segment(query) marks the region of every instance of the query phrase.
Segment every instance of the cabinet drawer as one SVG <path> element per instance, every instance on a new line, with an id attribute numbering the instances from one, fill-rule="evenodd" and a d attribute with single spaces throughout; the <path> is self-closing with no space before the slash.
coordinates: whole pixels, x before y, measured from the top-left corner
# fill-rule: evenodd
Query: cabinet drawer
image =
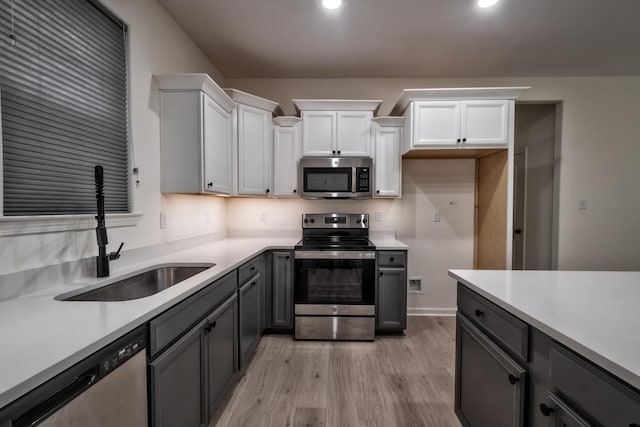
<path id="1" fill-rule="evenodd" d="M 377 256 L 378 266 L 383 267 L 406 267 L 406 252 L 402 251 L 378 251 Z"/>
<path id="2" fill-rule="evenodd" d="M 150 339 L 149 351 L 151 358 L 169 344 L 189 329 L 190 327 L 209 313 L 218 305 L 235 292 L 237 284 L 235 270 L 187 299 L 150 321 L 149 339 Z"/>
<path id="3" fill-rule="evenodd" d="M 595 423 L 607 426 L 629 426 L 640 425 L 640 393 L 631 389 L 619 380 L 557 344 L 553 344 L 549 354 L 549 385 L 559 395 L 570 404 L 583 416 L 590 419 Z"/>
<path id="4" fill-rule="evenodd" d="M 241 287 L 249 279 L 257 274 L 263 273 L 264 265 L 263 259 L 263 255 L 259 255 L 249 261 L 238 268 L 238 282 Z"/>
<path id="5" fill-rule="evenodd" d="M 477 294 L 469 290 L 459 283 L 457 296 L 458 310 L 482 329 L 492 335 L 502 347 L 519 357 L 525 362 L 529 360 L 529 326 L 514 316 Z"/>

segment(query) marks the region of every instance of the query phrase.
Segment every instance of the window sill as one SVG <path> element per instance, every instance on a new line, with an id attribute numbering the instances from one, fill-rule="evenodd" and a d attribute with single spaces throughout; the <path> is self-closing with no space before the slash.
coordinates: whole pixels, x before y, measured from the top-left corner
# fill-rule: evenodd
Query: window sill
<path id="1" fill-rule="evenodd" d="M 95 215 L 82 214 L 82 215 L 29 216 L 0 217 L 0 237 L 46 233 L 56 232 L 75 231 L 94 229 L 97 225 Z M 111 228 L 134 226 L 137 225 L 143 214 L 141 213 L 125 213 L 121 214 L 106 214 L 106 227 Z"/>

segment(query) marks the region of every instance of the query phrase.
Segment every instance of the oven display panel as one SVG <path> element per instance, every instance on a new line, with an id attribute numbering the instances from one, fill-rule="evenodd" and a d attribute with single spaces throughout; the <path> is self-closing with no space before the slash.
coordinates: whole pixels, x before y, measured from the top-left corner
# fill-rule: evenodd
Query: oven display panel
<path id="1" fill-rule="evenodd" d="M 325 217 L 324 219 L 324 223 L 327 224 L 346 224 L 346 217 Z"/>

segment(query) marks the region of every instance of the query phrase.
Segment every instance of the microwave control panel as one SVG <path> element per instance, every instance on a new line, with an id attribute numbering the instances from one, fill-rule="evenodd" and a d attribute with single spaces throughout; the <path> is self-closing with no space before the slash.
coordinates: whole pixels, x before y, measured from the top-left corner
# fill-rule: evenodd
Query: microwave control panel
<path id="1" fill-rule="evenodd" d="M 370 167 L 356 167 L 356 192 L 370 192 Z"/>

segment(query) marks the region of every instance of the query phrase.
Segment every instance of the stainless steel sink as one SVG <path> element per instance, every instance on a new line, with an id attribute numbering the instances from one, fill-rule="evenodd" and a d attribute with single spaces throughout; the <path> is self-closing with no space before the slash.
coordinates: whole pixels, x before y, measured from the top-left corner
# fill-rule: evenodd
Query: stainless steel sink
<path id="1" fill-rule="evenodd" d="M 205 264 L 177 264 L 154 266 L 128 277 L 120 278 L 110 283 L 98 287 L 85 292 L 69 296 L 68 292 L 55 298 L 64 301 L 126 301 L 141 298 L 155 294 L 179 283 L 215 265 L 211 263 Z"/>

